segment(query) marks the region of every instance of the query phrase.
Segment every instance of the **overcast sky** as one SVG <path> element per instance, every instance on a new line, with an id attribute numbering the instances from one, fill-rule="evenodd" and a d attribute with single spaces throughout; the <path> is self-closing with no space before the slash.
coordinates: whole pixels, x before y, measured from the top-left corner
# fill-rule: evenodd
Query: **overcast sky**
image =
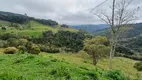
<path id="1" fill-rule="evenodd" d="M 1 11 L 5 11 L 17 13 L 23 14 L 26 13 L 29 15 L 27 16 L 37 17 L 35 18 L 51 19 L 56 21 L 60 23 L 61 24 L 94 24 L 102 24 L 103 22 L 93 15 L 91 14 L 89 9 L 93 8 L 94 7 L 104 1 L 105 0 L 0 0 L 0 9 Z M 142 0 L 133 0 L 132 4 L 130 6 L 131 8 L 138 7 L 138 6 L 142 8 Z M 102 7 L 108 9 L 107 7 L 110 5 L 112 0 L 108 0 L 105 4 L 102 5 Z M 138 14 L 138 15 L 142 14 L 142 10 L 141 8 Z M 141 21 L 142 17 L 139 21 Z"/>

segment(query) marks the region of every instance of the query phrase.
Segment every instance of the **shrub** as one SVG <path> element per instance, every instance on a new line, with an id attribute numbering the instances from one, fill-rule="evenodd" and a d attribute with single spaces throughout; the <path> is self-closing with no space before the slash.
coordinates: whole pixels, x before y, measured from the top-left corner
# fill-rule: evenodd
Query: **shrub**
<path id="1" fill-rule="evenodd" d="M 27 44 L 28 40 L 26 39 L 19 39 L 19 45 L 24 46 Z"/>
<path id="2" fill-rule="evenodd" d="M 48 52 L 48 48 L 44 45 L 40 44 L 37 46 L 39 46 L 41 51 L 44 52 Z"/>
<path id="3" fill-rule="evenodd" d="M 16 53 L 17 49 L 18 48 L 13 47 L 9 47 L 5 49 L 4 52 L 6 54 L 12 54 Z"/>
<path id="4" fill-rule="evenodd" d="M 69 80 L 71 78 L 70 71 L 67 67 L 61 65 L 61 66 L 58 67 L 52 70 L 51 70 L 50 74 L 56 76 L 54 77 L 66 78 L 63 80 Z"/>
<path id="5" fill-rule="evenodd" d="M 40 49 L 37 45 L 33 45 L 31 48 L 30 53 L 33 54 L 39 54 L 40 53 Z"/>
<path id="6" fill-rule="evenodd" d="M 89 56 L 85 51 L 81 50 L 78 54 L 79 57 L 87 59 L 90 58 Z"/>
<path id="7" fill-rule="evenodd" d="M 58 48 L 53 47 L 49 48 L 49 46 L 41 45 L 41 44 L 37 46 L 39 46 L 41 51 L 45 52 L 54 53 L 59 53 L 60 52 Z"/>
<path id="8" fill-rule="evenodd" d="M 58 48 L 52 48 L 54 47 L 50 48 L 47 52 L 52 53 L 59 53 L 60 52 Z"/>
<path id="9" fill-rule="evenodd" d="M 32 43 L 33 42 L 28 42 L 26 46 L 27 50 L 28 53 L 35 54 L 39 54 L 40 53 L 40 49 L 37 45 Z"/>
<path id="10" fill-rule="evenodd" d="M 18 47 L 19 43 L 18 39 L 16 38 L 10 38 L 6 41 L 8 41 L 8 46 L 9 46 L 12 47 L 10 46 Z"/>
<path id="11" fill-rule="evenodd" d="M 138 71 L 142 71 L 142 61 L 140 62 L 138 62 L 134 64 L 134 69 L 135 67 Z"/>
<path id="12" fill-rule="evenodd" d="M 1 40 L 0 41 L 0 48 L 4 48 L 7 47 L 7 41 Z"/>
<path id="13" fill-rule="evenodd" d="M 26 51 L 26 47 L 24 46 L 19 46 L 18 49 L 20 53 L 24 54 Z"/>
<path id="14" fill-rule="evenodd" d="M 5 33 L 7 34 L 0 35 L 0 39 L 4 40 L 8 40 L 10 38 L 18 38 L 20 37 L 16 35 L 11 33 Z"/>
<path id="15" fill-rule="evenodd" d="M 21 45 L 21 46 L 25 46 L 27 44 L 28 40 L 24 39 L 11 38 L 10 38 L 6 41 L 8 41 L 8 45 L 11 46 L 17 47 Z"/>
<path id="16" fill-rule="evenodd" d="M 106 77 L 110 80 L 129 80 L 122 74 L 121 73 L 119 70 L 110 70 L 105 73 L 105 77 Z"/>

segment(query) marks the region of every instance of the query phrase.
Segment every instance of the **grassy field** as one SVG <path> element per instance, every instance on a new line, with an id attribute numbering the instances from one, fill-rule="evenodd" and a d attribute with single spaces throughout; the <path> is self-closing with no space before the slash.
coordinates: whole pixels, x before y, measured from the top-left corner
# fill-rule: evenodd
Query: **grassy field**
<path id="1" fill-rule="evenodd" d="M 86 67 L 90 69 L 95 69 L 93 68 L 99 67 L 103 69 L 108 70 L 109 68 L 109 60 L 107 59 L 103 59 L 98 62 L 97 66 L 92 65 L 92 62 L 90 58 L 83 58 L 78 54 L 65 54 L 67 53 L 52 54 L 43 53 L 40 55 L 48 56 L 52 56 L 58 59 L 64 59 L 68 62 L 78 65 Z M 113 69 L 121 70 L 122 73 L 129 77 L 135 78 L 136 76 L 137 78 L 137 74 L 140 75 L 141 79 L 142 77 L 142 72 L 138 72 L 135 68 L 133 68 L 134 63 L 138 61 L 136 61 L 131 59 L 120 57 L 115 57 L 113 60 Z"/>
<path id="2" fill-rule="evenodd" d="M 56 33 L 57 31 L 62 30 L 67 31 L 76 32 L 78 31 L 72 28 L 63 28 L 58 25 L 59 26 L 53 26 L 55 27 L 51 26 L 43 25 L 39 23 L 34 21 L 30 21 L 31 28 L 30 29 L 26 29 L 18 30 L 12 27 L 9 27 L 10 23 L 5 21 L 0 21 L 0 25 L 2 25 L 7 26 L 7 30 L 5 31 L 4 31 L 0 29 L 0 34 L 9 33 L 14 33 L 15 34 L 25 36 L 23 35 L 34 36 L 40 36 L 41 35 L 43 31 L 47 31 L 50 30 Z M 29 24 L 23 24 L 25 25 L 21 25 L 23 26 L 27 26 Z"/>
<path id="3" fill-rule="evenodd" d="M 114 80 L 114 78 L 111 76 L 108 75 L 115 75 L 111 73 L 115 72 L 116 74 L 117 78 L 115 78 L 115 80 L 123 80 L 127 79 L 121 74 L 116 72 L 119 72 L 114 70 L 111 71 L 103 70 L 99 68 L 89 69 L 86 67 L 80 66 L 73 64 L 70 63 L 63 59 L 61 60 L 57 59 L 52 56 L 46 56 L 46 58 L 40 55 L 22 54 L 17 54 L 9 55 L 1 54 L 0 57 L 0 76 L 0 80 Z"/>
<path id="4" fill-rule="evenodd" d="M 70 76 L 72 76 L 72 80 L 91 80 L 86 78 L 90 78 L 90 75 L 83 76 L 85 75 L 83 74 L 99 74 L 99 76 L 103 76 L 98 73 L 94 73 L 96 69 L 97 68 L 105 70 L 108 70 L 109 61 L 110 60 L 106 59 L 99 60 L 98 64 L 96 66 L 92 65 L 92 62 L 88 55 L 86 55 L 79 53 L 80 54 L 72 53 L 61 53 L 53 54 L 42 52 L 41 52 L 39 56 L 27 55 L 21 55 L 17 54 L 11 55 L 7 55 L 3 54 L 4 49 L 1 48 L 0 51 L 0 80 L 3 76 L 8 77 L 8 79 L 8 80 L 11 80 L 13 79 L 10 78 L 16 77 L 12 80 L 15 80 L 44 80 L 45 78 L 48 80 L 64 80 L 60 78 L 61 75 L 64 79 Z M 6 31 L 4 31 L 0 29 L 0 34 L 11 33 L 24 36 L 24 35 L 33 36 L 40 36 L 44 30 L 45 31 L 51 30 L 55 33 L 60 30 L 75 32 L 77 32 L 77 30 L 70 28 L 62 28 L 58 25 L 53 27 L 45 25 L 40 24 L 34 21 L 31 21 L 30 23 L 32 27 L 33 28 L 27 29 L 18 30 L 12 27 L 8 27 Z M 126 58 L 119 57 L 115 57 L 114 59 L 113 57 L 113 69 L 116 69 L 121 71 L 125 76 L 133 78 L 139 77 L 138 76 L 142 78 L 142 72 L 138 72 L 133 66 L 137 61 Z M 8 22 L 4 21 L 0 21 L 1 26 L 2 25 L 8 26 L 11 24 Z M 69 73 L 67 73 L 63 70 L 69 70 Z M 55 70 L 58 71 L 58 70 L 60 71 L 56 73 Z M 28 24 L 26 24 L 22 26 L 26 26 Z M 54 78 L 56 75 L 57 79 Z M 109 80 L 107 79 L 101 79 L 104 80 Z M 7 79 L 2 79 L 3 80 L 7 80 Z M 24 78 L 25 76 L 26 78 L 26 79 Z M 89 73 L 88 71 L 89 69 Z"/>
<path id="5" fill-rule="evenodd" d="M 99 68 L 106 70 L 109 70 L 108 67 L 109 60 L 107 59 L 100 60 L 97 65 L 97 66 L 92 65 L 92 62 L 90 58 L 85 56 L 84 58 L 83 55 L 79 53 L 80 54 L 67 53 L 69 54 L 65 53 L 61 53 L 53 54 L 42 52 L 41 52 L 39 56 L 41 56 L 47 59 L 48 58 L 52 58 L 62 61 L 66 62 L 75 66 L 77 66 L 85 68 L 92 70 L 96 70 L 94 69 Z M 119 57 L 115 57 L 113 60 L 113 69 L 121 70 L 121 71 L 124 75 L 128 77 L 135 78 L 139 76 L 142 78 L 142 72 L 138 72 L 135 68 L 133 68 L 134 63 L 137 62 L 137 61 L 125 58 Z M 7 56 L 2 54 L 4 49 L 0 49 L 0 51 L 1 55 L 0 56 L 2 58 L 1 56 L 6 56 L 5 57 Z M 2 63 L 6 65 L 0 65 L 1 66 L 5 66 L 9 64 L 8 62 L 8 64 Z"/>

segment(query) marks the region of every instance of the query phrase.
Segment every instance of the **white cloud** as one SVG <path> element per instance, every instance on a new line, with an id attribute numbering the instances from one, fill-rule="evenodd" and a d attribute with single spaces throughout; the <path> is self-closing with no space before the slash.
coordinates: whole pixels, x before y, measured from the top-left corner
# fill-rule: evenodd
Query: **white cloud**
<path id="1" fill-rule="evenodd" d="M 57 21 L 62 24 L 62 23 L 69 24 L 95 24 L 102 23 L 102 21 L 101 21 L 90 13 L 88 9 L 95 7 L 97 5 L 103 1 L 105 0 L 1 0 L 0 3 L 0 10 L 23 14 L 26 13 L 30 16 L 35 17 L 47 19 L 52 19 Z M 131 7 L 133 8 L 134 7 L 138 6 L 142 7 L 142 0 L 133 0 Z M 108 2 L 100 7 L 107 9 L 105 10 L 108 11 L 107 8 L 108 10 L 107 6 L 109 6 L 111 1 L 112 0 L 108 0 Z M 142 14 L 141 13 L 137 13 L 140 14 Z M 141 12 L 142 10 L 140 11 Z"/>

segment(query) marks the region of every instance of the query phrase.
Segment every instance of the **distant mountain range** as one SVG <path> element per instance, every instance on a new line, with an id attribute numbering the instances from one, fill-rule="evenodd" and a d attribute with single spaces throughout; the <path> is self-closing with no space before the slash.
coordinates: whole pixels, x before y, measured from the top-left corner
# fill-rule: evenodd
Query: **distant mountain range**
<path id="1" fill-rule="evenodd" d="M 142 23 L 136 23 L 138 24 L 133 24 L 133 28 L 129 30 L 123 34 L 121 35 L 122 39 L 123 39 L 125 40 L 120 42 L 119 41 L 120 45 L 124 45 L 126 47 L 120 47 L 116 49 L 116 50 L 121 52 L 123 56 L 128 57 L 133 59 L 137 59 L 138 60 L 141 55 L 142 57 Z M 70 27 L 74 28 L 79 30 L 80 29 L 86 30 L 87 32 L 91 33 L 95 36 L 105 36 L 109 38 L 110 38 L 111 34 L 110 36 L 110 27 L 107 25 L 106 24 L 92 25 L 88 24 L 90 25 L 70 25 Z"/>
<path id="2" fill-rule="evenodd" d="M 104 29 L 109 28 L 109 25 L 105 24 L 100 24 L 96 25 L 92 24 L 86 24 L 84 25 L 70 25 L 71 29 L 72 28 L 78 29 L 76 30 L 82 29 L 90 33 L 94 33 L 100 31 Z"/>
<path id="3" fill-rule="evenodd" d="M 129 30 L 124 32 L 125 33 L 122 33 L 120 40 L 123 40 L 118 42 L 121 46 L 124 46 L 118 49 L 115 50 L 120 50 L 122 54 L 122 52 L 124 52 L 123 55 L 124 56 L 135 59 L 138 59 L 136 60 L 141 59 L 142 61 L 142 23 L 139 23 L 131 25 L 133 26 L 133 28 Z M 96 36 L 99 36 L 97 35 L 102 36 L 108 36 L 106 37 L 110 38 L 110 28 L 106 28 L 108 29 L 104 29 L 93 34 Z M 133 55 L 129 54 L 129 52 L 135 53 Z"/>

